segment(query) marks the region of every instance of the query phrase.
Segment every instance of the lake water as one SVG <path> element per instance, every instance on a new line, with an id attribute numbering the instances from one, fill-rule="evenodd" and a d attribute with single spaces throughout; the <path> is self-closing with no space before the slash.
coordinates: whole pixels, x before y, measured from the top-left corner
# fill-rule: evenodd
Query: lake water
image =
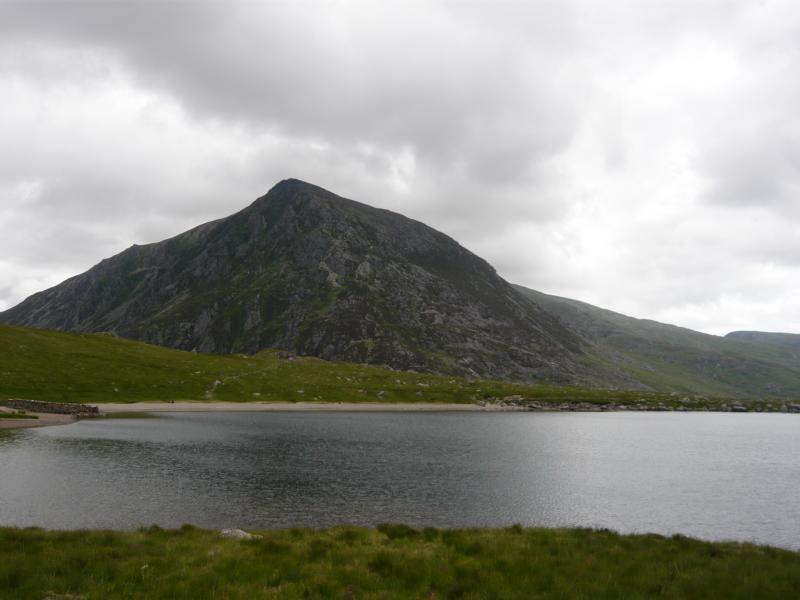
<path id="1" fill-rule="evenodd" d="M 800 416 L 764 414 L 573 413 L 330 413 L 174 413 L 151 419 L 87 421 L 61 427 L 0 433 L 0 525 L 58 528 L 131 528 L 145 525 L 262 528 L 403 522 L 419 526 L 502 526 L 511 525 L 607 527 L 624 532 L 680 533 L 700 538 L 751 540 L 800 550 Z"/>

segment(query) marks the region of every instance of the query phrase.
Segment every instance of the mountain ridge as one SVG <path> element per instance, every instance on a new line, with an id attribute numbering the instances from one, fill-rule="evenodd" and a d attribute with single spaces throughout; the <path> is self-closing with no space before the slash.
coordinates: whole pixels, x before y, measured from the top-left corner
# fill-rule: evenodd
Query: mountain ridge
<path id="1" fill-rule="evenodd" d="M 724 336 L 725 338 L 773 344 L 784 346 L 800 351 L 800 334 L 787 333 L 781 332 L 747 331 L 736 331 L 728 333 Z"/>
<path id="2" fill-rule="evenodd" d="M 741 397 L 800 397 L 800 358 L 791 348 L 759 339 L 749 340 L 730 335 L 721 337 L 647 319 L 637 319 L 580 301 L 547 294 L 516 285 L 516 289 L 552 313 L 587 342 L 586 357 L 622 378 L 631 378 L 650 389 L 702 393 L 714 396 Z"/>

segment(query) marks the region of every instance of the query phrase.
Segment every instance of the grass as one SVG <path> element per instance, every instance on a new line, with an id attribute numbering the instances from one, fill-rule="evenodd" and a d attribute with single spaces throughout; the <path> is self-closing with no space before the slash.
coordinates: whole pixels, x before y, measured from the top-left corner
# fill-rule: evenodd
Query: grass
<path id="1" fill-rule="evenodd" d="M 58 532 L 35 529 L 0 529 L 0 597 L 7 599 L 148 599 L 361 598 L 400 599 L 415 598 L 512 599 L 519 598 L 680 598 L 707 599 L 800 598 L 800 554 L 774 548 L 745 544 L 704 542 L 680 536 L 668 537 L 653 535 L 627 536 L 604 530 L 526 529 L 517 526 L 505 529 L 418 530 L 402 525 L 386 525 L 373 529 L 340 527 L 324 530 L 286 530 L 262 532 L 262 539 L 247 541 L 223 539 L 216 533 L 187 526 L 170 531 L 152 528 L 131 532 L 91 531 Z"/>
<path id="2" fill-rule="evenodd" d="M 144 401 L 214 400 L 218 401 L 416 402 L 470 403 L 517 395 L 547 403 L 584 402 L 596 404 L 619 403 L 712 409 L 724 405 L 725 401 L 706 398 L 680 398 L 670 394 L 489 381 L 393 370 L 386 367 L 330 362 L 304 357 L 287 360 L 276 351 L 268 350 L 253 356 L 235 355 L 208 355 L 174 350 L 116 338 L 108 335 L 68 333 L 0 325 L 0 399 L 17 398 L 63 402 L 109 402 L 130 403 Z M 781 401 L 762 401 L 759 407 L 771 410 L 780 409 Z"/>
<path id="3" fill-rule="evenodd" d="M 623 379 L 632 379 L 655 389 L 716 396 L 745 398 L 755 396 L 794 398 L 800 397 L 800 364 L 797 360 L 795 345 L 800 337 L 790 334 L 757 334 L 753 340 L 714 336 L 683 328 L 647 320 L 633 318 L 578 301 L 549 295 L 515 285 L 518 291 L 560 318 L 566 325 L 591 343 L 585 358 L 596 366 Z"/>
<path id="4" fill-rule="evenodd" d="M 124 411 L 120 412 L 116 412 L 103 414 L 98 418 L 103 419 L 117 420 L 134 419 L 138 420 L 141 419 L 145 419 L 160 418 L 157 414 L 153 413 L 136 411 Z"/>
<path id="5" fill-rule="evenodd" d="M 0 419 L 36 419 L 40 418 L 36 415 L 27 414 L 23 412 L 12 412 L 0 411 Z"/>

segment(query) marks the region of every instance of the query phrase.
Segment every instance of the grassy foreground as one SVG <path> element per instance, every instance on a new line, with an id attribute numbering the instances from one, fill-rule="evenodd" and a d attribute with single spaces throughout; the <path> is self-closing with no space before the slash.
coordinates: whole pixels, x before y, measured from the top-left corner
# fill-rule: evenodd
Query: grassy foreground
<path id="1" fill-rule="evenodd" d="M 382 367 L 345 363 L 334 363 L 311 358 L 299 357 L 288 360 L 275 351 L 264 351 L 254 356 L 232 355 L 208 355 L 179 351 L 116 338 L 106 335 L 68 333 L 0 325 L 0 399 L 17 398 L 63 402 L 120 402 L 202 400 L 230 401 L 411 402 L 475 403 L 484 400 L 520 396 L 547 403 L 578 402 L 605 404 L 609 402 L 691 408 L 717 408 L 726 404 L 724 400 L 694 397 L 682 398 L 667 394 L 561 387 L 549 385 L 527 385 L 398 371 Z M 780 410 L 781 401 L 760 401 L 757 405 L 766 410 Z"/>
<path id="2" fill-rule="evenodd" d="M 153 528 L 130 532 L 52 532 L 34 529 L 0 529 L 0 597 L 10 599 L 131 599 L 380 598 L 498 598 L 693 598 L 800 598 L 800 554 L 768 547 L 729 543 L 707 543 L 683 537 L 625 536 L 608 531 L 510 528 L 499 530 L 415 530 L 402 525 L 384 525 L 375 530 L 343 526 L 322 531 L 292 530 L 262 532 L 262 539 L 247 541 L 223 539 L 219 534 L 186 526 L 174 532 Z"/>

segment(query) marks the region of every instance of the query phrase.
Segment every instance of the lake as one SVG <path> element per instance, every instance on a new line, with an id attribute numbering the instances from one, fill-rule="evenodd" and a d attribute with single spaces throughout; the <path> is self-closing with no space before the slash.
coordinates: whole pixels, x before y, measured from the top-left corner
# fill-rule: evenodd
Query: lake
<path id="1" fill-rule="evenodd" d="M 420 526 L 455 527 L 512 525 L 605 527 L 624 532 L 680 533 L 700 538 L 750 540 L 800 550 L 800 415 L 684 413 L 175 413 L 147 419 L 89 420 L 62 427 L 0 432 L 0 525 L 58 528 L 132 528 L 144 525 L 261 528 L 402 522 Z"/>

